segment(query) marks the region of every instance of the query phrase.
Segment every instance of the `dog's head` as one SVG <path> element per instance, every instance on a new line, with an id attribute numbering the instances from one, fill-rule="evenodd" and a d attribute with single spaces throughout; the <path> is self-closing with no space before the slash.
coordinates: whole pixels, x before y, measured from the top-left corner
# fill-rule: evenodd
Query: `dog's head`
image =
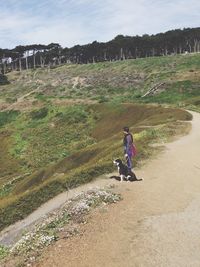
<path id="1" fill-rule="evenodd" d="M 119 166 L 122 164 L 122 160 L 118 158 L 119 159 L 116 159 L 113 161 L 114 165 Z"/>

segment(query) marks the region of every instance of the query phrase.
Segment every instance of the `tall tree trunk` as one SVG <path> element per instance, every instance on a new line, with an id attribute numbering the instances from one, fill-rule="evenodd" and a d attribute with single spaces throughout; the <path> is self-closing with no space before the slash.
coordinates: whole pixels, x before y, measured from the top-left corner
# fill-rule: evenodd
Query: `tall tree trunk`
<path id="1" fill-rule="evenodd" d="M 42 69 L 44 66 L 44 60 L 41 54 L 40 57 L 40 65 Z"/>
<path id="2" fill-rule="evenodd" d="M 135 57 L 137 60 L 138 54 L 138 50 L 136 46 L 135 51 Z"/>
<path id="3" fill-rule="evenodd" d="M 48 73 L 50 73 L 51 63 L 49 63 L 48 66 Z"/>
<path id="4" fill-rule="evenodd" d="M 40 65 L 42 69 L 42 56 L 40 54 Z"/>
<path id="5" fill-rule="evenodd" d="M 165 50 L 165 54 L 167 57 L 168 53 L 168 50 L 166 46 Z"/>
<path id="6" fill-rule="evenodd" d="M 59 55 L 58 60 L 58 65 L 61 65 L 61 57 Z"/>
<path id="7" fill-rule="evenodd" d="M 120 51 L 120 60 L 123 60 L 123 48 L 121 48 Z"/>
<path id="8" fill-rule="evenodd" d="M 192 47 L 190 43 L 188 44 L 189 48 L 189 52 L 192 53 Z"/>
<path id="9" fill-rule="evenodd" d="M 36 67 L 35 54 L 35 50 L 33 50 L 33 66 L 34 70 Z"/>
<path id="10" fill-rule="evenodd" d="M 177 47 L 174 48 L 174 53 L 177 54 Z"/>
<path id="11" fill-rule="evenodd" d="M 5 60 L 2 65 L 2 74 L 4 75 L 6 72 L 6 67 Z"/>
<path id="12" fill-rule="evenodd" d="M 25 59 L 26 63 L 26 70 L 28 70 L 28 61 L 29 51 L 26 51 L 26 61 Z"/>
<path id="13" fill-rule="evenodd" d="M 182 47 L 180 43 L 179 48 L 179 54 L 182 54 Z"/>
<path id="14" fill-rule="evenodd" d="M 194 41 L 194 51 L 195 53 L 199 52 L 199 42 L 196 38 Z"/>
<path id="15" fill-rule="evenodd" d="M 21 72 L 22 71 L 21 58 L 20 56 L 19 58 L 19 71 Z"/>
<path id="16" fill-rule="evenodd" d="M 11 64 L 11 68 L 13 72 L 15 68 L 15 62 L 12 61 Z"/>
<path id="17" fill-rule="evenodd" d="M 128 58 L 131 59 L 133 58 L 131 51 L 129 50 L 128 54 Z"/>
<path id="18" fill-rule="evenodd" d="M 104 60 L 107 61 L 107 54 L 105 50 L 104 53 Z"/>

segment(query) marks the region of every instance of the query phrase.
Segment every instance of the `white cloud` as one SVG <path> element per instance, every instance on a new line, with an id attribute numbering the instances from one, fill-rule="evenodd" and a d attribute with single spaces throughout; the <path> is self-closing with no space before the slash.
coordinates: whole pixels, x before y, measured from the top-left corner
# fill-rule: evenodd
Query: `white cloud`
<path id="1" fill-rule="evenodd" d="M 64 46 L 71 46 L 75 44 L 73 40 L 79 40 L 83 44 L 88 41 L 87 40 L 88 36 L 89 33 L 88 33 L 82 29 L 81 25 L 77 22 L 76 23 L 72 23 L 66 22 L 68 23 L 63 23 L 63 20 L 58 20 L 48 23 L 43 22 L 43 25 L 34 29 L 33 27 L 31 31 L 27 31 L 21 34 L 21 38 L 27 43 L 43 43 L 48 44 L 52 42 L 56 42 L 62 44 L 64 44 Z"/>
<path id="2" fill-rule="evenodd" d="M 110 0 L 110 5 L 113 1 L 113 16 L 108 19 L 108 25 L 110 25 L 110 30 L 115 34 L 119 33 L 132 35 L 137 34 L 152 33 L 156 33 L 167 30 L 176 28 L 189 27 L 195 27 L 199 26 L 200 22 L 199 12 L 200 8 L 200 1 L 196 0 L 191 0 L 190 3 L 186 0 L 162 1 L 156 0 L 158 1 L 141 0 L 133 1 L 129 0 L 123 1 L 119 0 L 114 2 L 115 1 Z"/>
<path id="3" fill-rule="evenodd" d="M 20 44 L 43 43 L 59 42 L 61 45 L 69 47 L 76 44 L 84 44 L 95 40 L 104 41 L 110 40 L 119 34 L 130 35 L 143 34 L 147 33 L 152 34 L 177 28 L 190 27 L 198 27 L 200 23 L 199 11 L 200 9 L 200 0 L 173 0 L 103 0 L 96 1 L 88 0 L 34 0 L 30 1 L 22 0 L 8 0 L 2 3 L 0 11 L 1 22 L 0 27 L 0 47 L 13 47 Z"/>

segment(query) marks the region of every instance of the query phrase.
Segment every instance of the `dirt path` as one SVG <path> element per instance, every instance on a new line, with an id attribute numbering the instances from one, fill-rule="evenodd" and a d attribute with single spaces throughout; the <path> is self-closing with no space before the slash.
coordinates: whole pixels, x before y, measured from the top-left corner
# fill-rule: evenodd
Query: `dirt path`
<path id="1" fill-rule="evenodd" d="M 83 228 L 83 235 L 74 237 L 69 240 L 60 240 L 55 244 L 47 249 L 40 262 L 34 266 L 41 267 L 53 266 L 66 267 L 98 267 L 102 266 L 109 267 L 132 267 L 136 266 L 140 267 L 157 266 L 169 267 L 200 266 L 200 255 L 199 251 L 200 245 L 200 114 L 193 113 L 194 117 L 190 134 L 174 142 L 167 145 L 167 149 L 141 169 L 137 171 L 138 176 L 144 177 L 145 181 L 134 183 L 125 183 L 119 184 L 118 189 L 121 193 L 123 197 L 123 201 L 115 205 L 109 206 L 107 211 L 100 211 L 93 213 L 88 223 Z"/>

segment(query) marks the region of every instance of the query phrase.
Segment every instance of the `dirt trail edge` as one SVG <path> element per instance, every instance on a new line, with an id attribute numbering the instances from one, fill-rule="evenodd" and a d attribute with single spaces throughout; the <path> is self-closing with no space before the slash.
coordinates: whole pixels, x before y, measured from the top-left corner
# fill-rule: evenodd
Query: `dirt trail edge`
<path id="1" fill-rule="evenodd" d="M 97 212 L 91 215 L 89 222 L 83 226 L 84 230 L 83 234 L 66 240 L 60 240 L 48 248 L 40 262 L 33 265 L 39 267 L 55 266 L 70 267 L 98 267 L 102 266 L 109 267 L 132 267 L 136 266 L 141 267 L 156 266 L 177 267 L 200 266 L 200 255 L 199 251 L 200 245 L 200 114 L 191 112 L 193 116 L 192 129 L 189 135 L 185 136 L 174 142 L 166 145 L 166 150 L 160 154 L 157 158 L 150 161 L 141 170 L 137 170 L 137 175 L 144 177 L 144 181 L 135 183 L 123 183 L 119 184 L 118 189 L 123 196 L 123 200 L 117 204 L 109 206 L 107 212 Z"/>

